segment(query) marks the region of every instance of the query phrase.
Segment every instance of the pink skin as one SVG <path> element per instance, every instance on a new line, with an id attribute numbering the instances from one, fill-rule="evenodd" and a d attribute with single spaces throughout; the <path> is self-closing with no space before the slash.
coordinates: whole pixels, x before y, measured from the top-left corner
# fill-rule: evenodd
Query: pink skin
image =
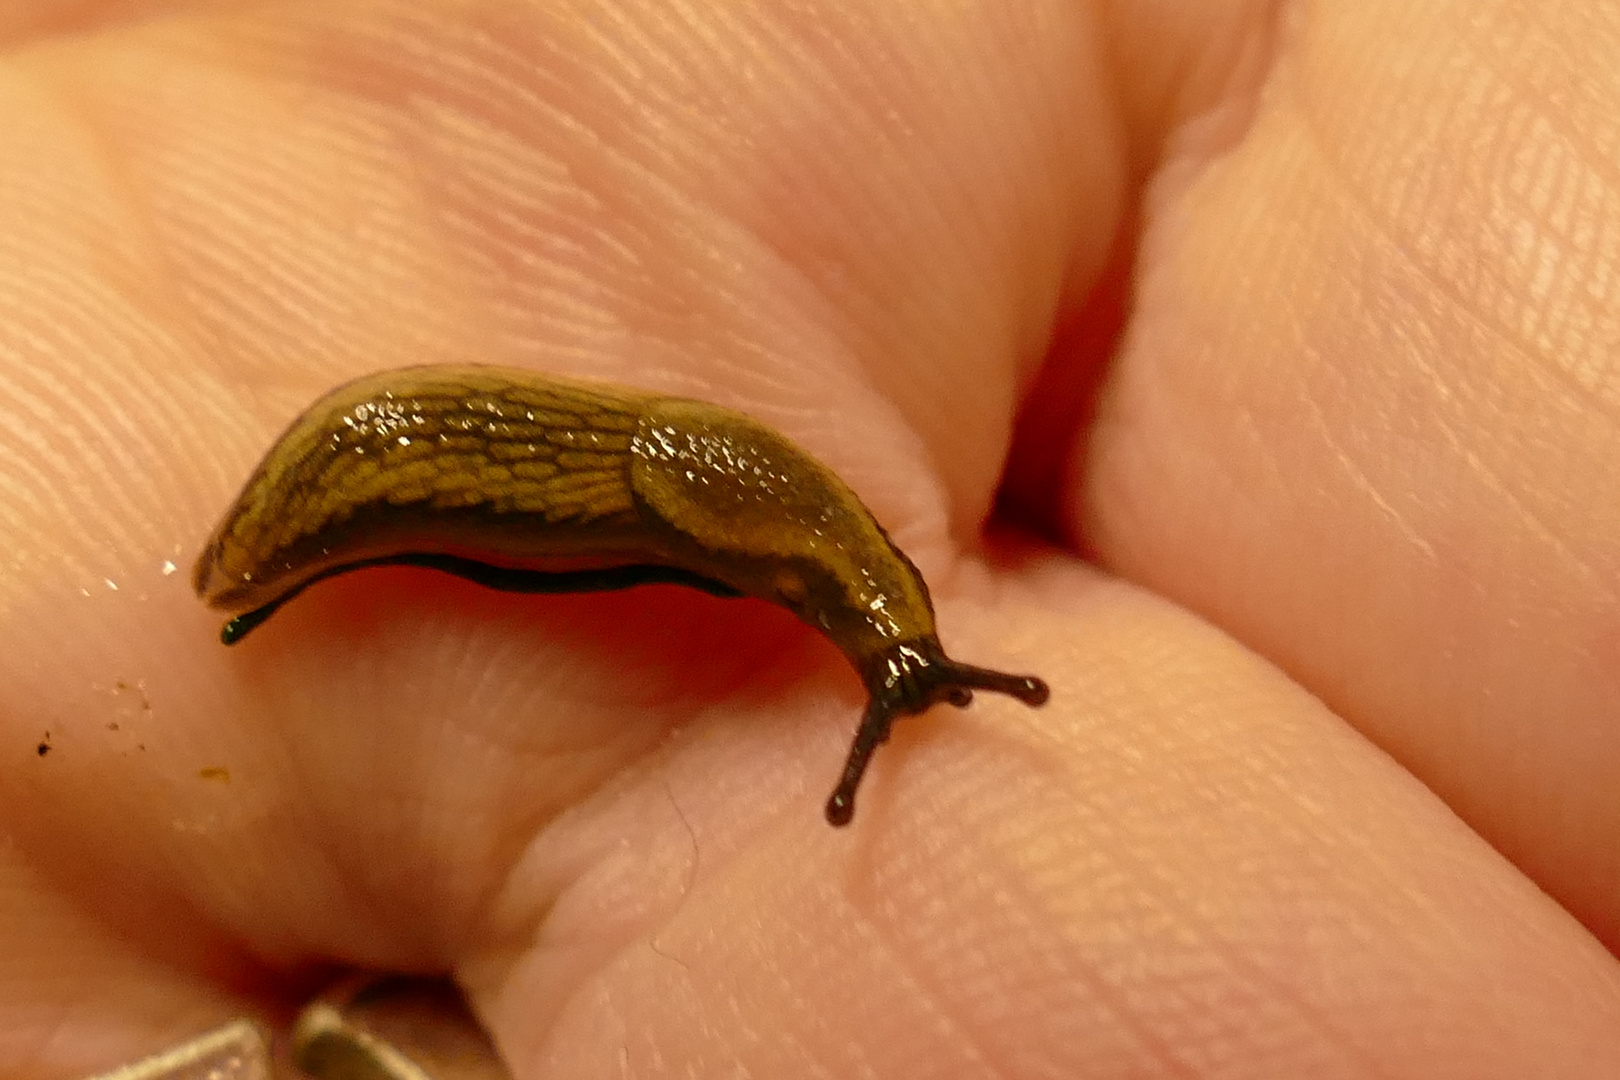
<path id="1" fill-rule="evenodd" d="M 1487 1077 L 1620 1075 L 1620 655 L 1615 278 L 1617 46 L 1599 6 L 1327 0 L 1321 3 L 833 5 L 433 3 L 422 0 L 239 5 L 10 0 L 0 24 L 0 541 L 0 1059 L 9 1078 L 59 1080 L 106 1068 L 243 1011 L 277 1022 L 336 965 L 454 973 L 519 1076 Z M 308 399 L 377 366 L 470 360 L 584 374 L 725 402 L 777 426 L 849 480 L 929 578 L 951 655 L 1047 679 L 1053 698 L 1039 711 L 993 695 L 900 721 L 867 778 L 854 825 L 834 831 L 820 814 L 865 695 L 842 658 L 781 610 L 664 587 L 597 597 L 516 597 L 413 569 L 377 569 L 316 588 L 234 650 L 187 588 L 187 563 L 269 440 Z"/>

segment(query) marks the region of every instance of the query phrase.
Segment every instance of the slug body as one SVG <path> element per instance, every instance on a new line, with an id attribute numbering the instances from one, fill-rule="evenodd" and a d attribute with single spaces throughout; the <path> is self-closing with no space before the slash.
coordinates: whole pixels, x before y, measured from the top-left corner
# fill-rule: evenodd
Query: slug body
<path id="1" fill-rule="evenodd" d="M 194 569 L 194 588 L 208 605 L 235 614 L 221 636 L 232 644 L 308 585 L 341 572 L 384 564 L 420 565 L 455 573 L 495 588 L 537 592 L 599 590 L 674 581 L 725 596 L 747 595 L 779 604 L 828 637 L 862 676 L 870 698 L 840 781 L 826 808 L 829 822 L 847 824 L 866 764 L 896 718 L 944 701 L 965 707 L 974 688 L 1006 693 L 1035 706 L 1047 700 L 1044 682 L 952 662 L 938 643 L 929 591 L 919 573 L 842 480 L 779 434 L 742 414 L 705 403 L 497 368 L 421 367 L 382 373 L 341 386 L 311 406 L 272 447 L 211 537 Z"/>

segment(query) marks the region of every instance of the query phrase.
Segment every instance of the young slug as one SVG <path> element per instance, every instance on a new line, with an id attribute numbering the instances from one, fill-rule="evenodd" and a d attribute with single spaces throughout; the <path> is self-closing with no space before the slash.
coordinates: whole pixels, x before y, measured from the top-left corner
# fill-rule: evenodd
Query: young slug
<path id="1" fill-rule="evenodd" d="M 378 565 L 428 566 L 501 590 L 539 592 L 603 591 L 653 582 L 679 583 L 723 596 L 753 596 L 781 605 L 834 642 L 864 680 L 869 698 L 840 779 L 825 808 L 829 823 L 847 825 L 867 762 L 897 719 L 943 701 L 964 708 L 976 688 L 1006 694 L 1033 706 L 1048 700 L 1044 681 L 962 664 L 947 657 L 938 641 L 929 591 L 916 569 L 844 482 L 785 438 L 745 415 L 709 404 L 618 387 L 553 379 L 528 372 L 469 366 L 411 368 L 372 375 L 339 387 L 312 405 L 271 448 L 214 532 L 194 568 L 194 588 L 209 606 L 236 614 L 224 627 L 221 640 L 232 645 L 307 586 L 336 574 Z"/>

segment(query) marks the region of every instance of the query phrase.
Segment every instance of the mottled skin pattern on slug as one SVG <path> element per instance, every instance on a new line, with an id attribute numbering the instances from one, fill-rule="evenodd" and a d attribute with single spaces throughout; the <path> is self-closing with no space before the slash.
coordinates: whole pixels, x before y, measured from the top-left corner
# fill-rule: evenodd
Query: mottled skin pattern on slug
<path id="1" fill-rule="evenodd" d="M 407 550 L 467 554 L 520 564 L 550 558 L 605 557 L 678 566 L 787 607 L 829 636 L 857 663 L 888 644 L 932 633 L 932 609 L 922 580 L 845 484 L 783 437 L 749 417 L 708 404 L 477 368 L 433 368 L 364 379 L 337 390 L 298 419 L 263 462 L 197 563 L 196 587 L 211 606 L 231 611 L 253 608 L 335 565 Z"/>
<path id="2" fill-rule="evenodd" d="M 974 688 L 993 690 L 1039 705 L 1048 694 L 1041 680 L 974 667 L 948 659 L 937 640 L 929 591 L 915 568 L 842 480 L 782 436 L 745 415 L 704 403 L 496 368 L 428 367 L 381 373 L 338 387 L 294 422 L 263 460 L 204 548 L 193 573 L 197 593 L 211 606 L 240 615 L 223 632 L 227 644 L 239 639 L 305 586 L 336 573 L 392 561 L 432 566 L 497 588 L 536 591 L 618 588 L 650 581 L 675 581 L 725 595 L 752 595 L 786 607 L 837 644 L 866 682 L 870 701 L 826 816 L 835 824 L 847 823 L 865 766 L 897 715 L 918 712 L 941 700 L 966 706 Z"/>
<path id="3" fill-rule="evenodd" d="M 651 519 L 674 529 L 663 542 L 681 555 L 682 565 L 737 587 L 739 591 L 779 603 L 831 638 L 858 666 L 893 644 L 933 635 L 933 607 L 920 575 L 845 484 L 779 434 L 748 417 L 699 402 L 664 398 L 650 403 L 632 444 L 631 488 Z"/>
<path id="4" fill-rule="evenodd" d="M 198 592 L 212 607 L 234 612 L 256 607 L 332 566 L 399 551 L 476 552 L 516 560 L 583 554 L 644 553 L 648 544 L 629 481 L 630 446 L 648 396 L 481 368 L 429 368 L 390 372 L 358 380 L 329 393 L 294 422 L 262 461 L 199 558 L 193 579 Z"/>

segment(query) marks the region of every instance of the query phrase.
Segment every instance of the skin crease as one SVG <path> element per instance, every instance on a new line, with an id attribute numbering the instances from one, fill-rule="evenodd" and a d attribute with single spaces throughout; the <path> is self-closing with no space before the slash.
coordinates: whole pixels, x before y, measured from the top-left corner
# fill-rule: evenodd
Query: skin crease
<path id="1" fill-rule="evenodd" d="M 743 8 L 495 3 L 22 3 L 0 15 L 0 635 L 0 1055 L 9 1076 L 55 1080 L 106 1068 L 245 1010 L 277 1022 L 336 965 L 455 973 L 517 1076 L 1611 1076 L 1620 1074 L 1620 845 L 1612 396 L 1617 21 L 1600 5 L 1508 3 L 1094 4 Z M 1051 681 L 1044 711 L 990 699 L 903 722 L 875 767 L 851 830 L 828 829 L 819 806 L 861 700 L 839 656 L 783 613 L 664 588 L 612 597 L 511 597 L 407 569 L 334 580 L 228 651 L 180 572 L 271 438 L 304 404 L 343 379 L 388 365 L 475 360 L 620 381 L 741 407 L 801 443 L 852 485 L 931 581 L 948 650 Z"/>

